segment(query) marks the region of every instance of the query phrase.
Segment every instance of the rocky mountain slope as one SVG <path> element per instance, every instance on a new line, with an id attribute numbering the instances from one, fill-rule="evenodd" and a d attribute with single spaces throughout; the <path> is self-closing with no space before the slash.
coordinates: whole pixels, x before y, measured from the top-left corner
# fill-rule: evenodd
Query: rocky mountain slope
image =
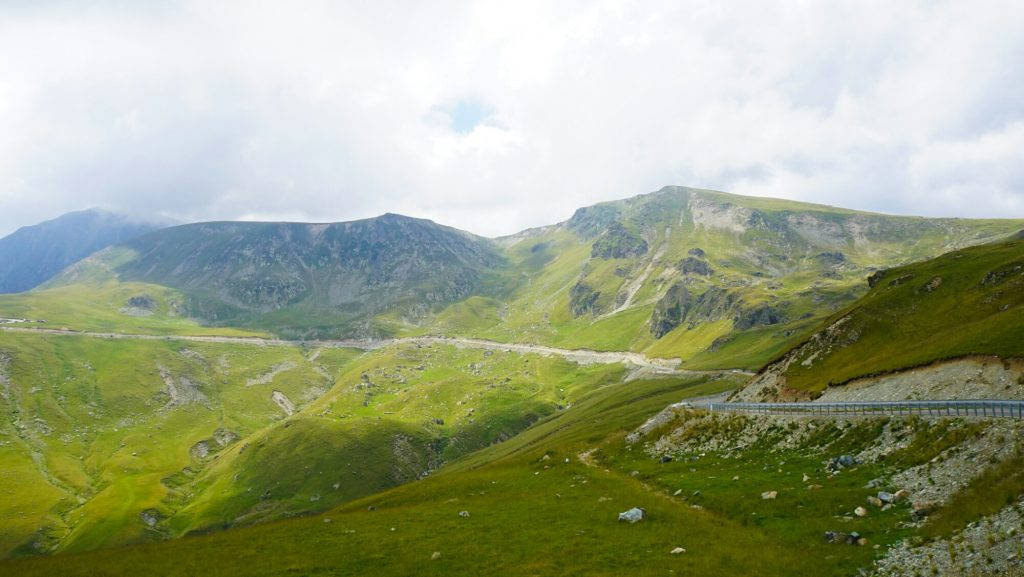
<path id="1" fill-rule="evenodd" d="M 97 251 L 113 244 L 121 243 L 167 225 L 148 222 L 113 213 L 93 209 L 65 214 L 58 218 L 22 228 L 0 240 L 0 293 L 15 293 L 29 290 L 45 282 L 68 266 Z"/>
<path id="2" fill-rule="evenodd" d="M 267 327 L 286 337 L 353 336 L 380 334 L 374 317 L 387 316 L 397 322 L 411 322 L 446 304 L 489 291 L 505 259 L 491 241 L 425 220 L 390 214 L 366 220 L 327 224 L 216 222 L 178 226 L 139 237 L 95 259 L 91 266 L 109 269 L 121 282 L 137 282 L 173 288 L 186 294 L 180 313 L 216 325 Z M 90 275 L 88 269 L 68 271 L 57 283 L 67 285 Z"/>
<path id="3" fill-rule="evenodd" d="M 1024 221 L 943 219 L 889 216 L 773 199 L 755 198 L 681 187 L 667 187 L 657 192 L 580 209 L 566 222 L 502 239 L 517 279 L 515 289 L 505 298 L 474 298 L 455 304 L 439 316 L 429 329 L 503 340 L 542 342 L 561 346 L 643 351 L 650 355 L 682 358 L 686 367 L 707 368 L 734 366 L 756 368 L 788 348 L 804 332 L 861 296 L 868 288 L 864 280 L 876 271 L 1004 237 L 1024 227 Z"/>

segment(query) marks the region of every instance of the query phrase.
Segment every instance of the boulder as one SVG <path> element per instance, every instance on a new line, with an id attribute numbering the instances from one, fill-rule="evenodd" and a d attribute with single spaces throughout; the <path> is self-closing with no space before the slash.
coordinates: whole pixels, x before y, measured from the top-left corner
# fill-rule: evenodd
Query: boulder
<path id="1" fill-rule="evenodd" d="M 914 501 L 911 506 L 913 515 L 918 518 L 925 517 L 931 514 L 937 508 L 937 504 L 932 501 Z"/>
<path id="2" fill-rule="evenodd" d="M 627 521 L 630 523 L 635 523 L 646 519 L 647 515 L 646 511 L 642 508 L 634 507 L 618 515 L 618 521 Z"/>

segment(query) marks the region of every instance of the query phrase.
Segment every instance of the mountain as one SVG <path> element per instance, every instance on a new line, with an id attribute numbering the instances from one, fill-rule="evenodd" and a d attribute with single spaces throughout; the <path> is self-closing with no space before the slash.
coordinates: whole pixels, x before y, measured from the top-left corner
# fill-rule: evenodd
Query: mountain
<path id="1" fill-rule="evenodd" d="M 1024 238 L 1018 233 L 1006 240 L 953 251 L 933 259 L 875 272 L 866 280 L 871 289 L 865 296 L 823 321 L 797 345 L 763 369 L 760 375 L 738 396 L 749 400 L 814 397 L 826 393 L 835 398 L 852 381 L 868 379 L 859 386 L 878 385 L 889 390 L 871 394 L 892 396 L 897 388 L 948 386 L 942 397 L 1020 398 L 1024 384 L 1024 366 L 1014 359 L 1024 358 Z M 870 378 L 894 373 L 902 376 L 902 382 L 872 383 Z M 978 390 L 965 386 L 964 382 L 972 382 Z M 915 379 L 914 368 L 922 368 Z"/>
<path id="2" fill-rule="evenodd" d="M 229 222 L 210 222 L 172 227 L 135 238 L 96 258 L 85 270 L 69 269 L 57 283 L 66 284 L 78 281 L 92 267 L 108 268 L 120 281 L 146 283 L 177 289 L 187 295 L 180 312 L 214 325 L 266 327 L 288 337 L 375 335 L 381 332 L 373 317 L 386 316 L 397 322 L 411 322 L 444 305 L 489 291 L 505 258 L 492 241 L 426 220 L 388 214 L 377 218 L 329 224 Z"/>
<path id="3" fill-rule="evenodd" d="M 498 240 L 506 249 L 516 278 L 515 289 L 502 298 L 474 298 L 455 304 L 438 316 L 428 330 L 502 340 L 538 342 L 559 346 L 641 351 L 653 356 L 680 358 L 690 368 L 757 368 L 789 347 L 802 333 L 865 293 L 867 276 L 878 270 L 937 256 L 948 251 L 1001 238 L 1024 227 L 1024 220 L 973 220 L 892 216 L 775 199 L 749 197 L 682 187 L 666 187 L 656 192 L 579 209 L 569 221 Z"/>
<path id="4" fill-rule="evenodd" d="M 161 228 L 160 224 L 134 219 L 123 215 L 94 209 L 64 214 L 54 219 L 31 226 L 23 227 L 0 240 L 0 293 L 15 293 L 29 290 L 45 282 L 68 266 L 93 253 L 110 245 L 124 242 L 145 233 Z"/>
<path id="5" fill-rule="evenodd" d="M 101 250 L 31 293 L 0 296 L 0 317 L 36 320 L 71 332 L 24 331 L 23 322 L 0 332 L 0 557 L 35 557 L 0 562 L 0 572 L 29 575 L 221 572 L 260 575 L 285 573 L 480 574 L 499 566 L 508 573 L 850 575 L 902 541 L 950 537 L 947 531 L 999 511 L 1024 491 L 1019 432 L 1000 424 L 902 419 L 801 423 L 691 412 L 676 405 L 683 398 L 737 393 L 748 398 L 827 398 L 861 391 L 864 379 L 886 378 L 887 399 L 924 396 L 905 371 L 936 366 L 965 391 L 986 391 L 999 398 L 1024 398 L 1022 220 L 973 220 L 902 217 L 669 186 L 653 193 L 581 209 L 567 221 L 491 241 L 420 219 L 391 215 L 348 223 L 202 223 L 155 231 Z M 369 344 L 365 352 L 305 338 L 325 336 L 460 336 L 549 346 L 507 349 L 499 344 L 425 338 Z M 906 484 L 918 500 L 934 499 L 946 525 L 925 524 L 908 502 L 880 509 L 865 498 Z M 680 359 L 681 372 L 576 352 L 558 354 L 551 346 L 622 351 Z M 856 531 L 881 550 L 826 543 L 822 534 Z M 833 476 L 822 466 L 843 453 L 865 460 Z M 629 507 L 644 507 L 650 517 L 637 526 L 615 521 Z M 296 340 L 230 339 L 226 336 L 285 336 Z"/>

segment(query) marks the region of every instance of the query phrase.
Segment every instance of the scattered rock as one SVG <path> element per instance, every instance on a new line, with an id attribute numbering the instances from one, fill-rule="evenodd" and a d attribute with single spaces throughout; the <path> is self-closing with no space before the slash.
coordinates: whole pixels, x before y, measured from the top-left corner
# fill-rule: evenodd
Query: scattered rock
<path id="1" fill-rule="evenodd" d="M 884 503 L 891 503 L 895 500 L 893 494 L 885 491 L 881 491 L 877 493 L 877 498 Z"/>
<path id="2" fill-rule="evenodd" d="M 861 506 L 859 506 L 854 510 L 854 514 L 859 517 L 866 517 L 868 514 L 868 510 Z"/>
<path id="3" fill-rule="evenodd" d="M 854 466 L 858 464 L 857 460 L 852 455 L 840 455 L 829 460 L 829 461 L 825 469 L 831 472 L 837 472 L 845 468 Z"/>
<path id="4" fill-rule="evenodd" d="M 646 510 L 642 508 L 634 507 L 618 515 L 618 521 L 627 521 L 630 523 L 635 523 L 646 519 L 647 515 Z"/>
<path id="5" fill-rule="evenodd" d="M 464 510 L 458 513 L 459 516 L 464 518 L 468 518 L 470 515 L 468 511 Z"/>
<path id="6" fill-rule="evenodd" d="M 681 554 L 686 552 L 686 549 L 685 549 L 681 547 L 677 547 L 673 549 L 672 549 L 670 553 L 674 555 L 676 555 Z"/>
<path id="7" fill-rule="evenodd" d="M 860 535 L 859 533 L 855 532 L 848 533 L 832 531 L 826 531 L 824 537 L 826 543 L 837 544 L 858 545 L 862 546 L 867 544 L 867 540 Z"/>
<path id="8" fill-rule="evenodd" d="M 881 478 L 876 478 L 871 480 L 866 484 L 864 488 L 869 489 L 874 489 L 882 485 L 883 481 Z"/>
<path id="9" fill-rule="evenodd" d="M 884 504 L 881 500 L 874 496 L 867 497 L 867 502 L 875 507 L 882 508 Z"/>
<path id="10" fill-rule="evenodd" d="M 777 498 L 778 492 L 779 491 L 768 491 L 761 493 L 761 498 L 764 500 L 772 500 Z"/>
<path id="11" fill-rule="evenodd" d="M 441 558 L 441 553 L 438 551 L 434 551 L 431 556 L 431 560 L 437 560 Z"/>
<path id="12" fill-rule="evenodd" d="M 661 463 L 667 463 L 673 461 L 673 457 L 669 455 L 663 455 L 660 460 Z"/>

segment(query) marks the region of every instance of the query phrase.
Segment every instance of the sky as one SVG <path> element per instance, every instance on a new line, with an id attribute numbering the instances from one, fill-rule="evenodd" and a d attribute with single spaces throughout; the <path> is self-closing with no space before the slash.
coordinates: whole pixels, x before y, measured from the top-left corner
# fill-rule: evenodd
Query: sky
<path id="1" fill-rule="evenodd" d="M 957 2 L 684 2 L 680 1 L 248 2 L 0 1 L 0 235 L 77 208 L 99 207 L 140 216 L 180 220 L 347 220 L 394 212 L 426 218 L 491 237 L 566 219 L 579 207 L 679 185 L 801 200 L 890 213 L 969 217 L 1024 217 L 1024 4 L 1018 0 Z"/>

